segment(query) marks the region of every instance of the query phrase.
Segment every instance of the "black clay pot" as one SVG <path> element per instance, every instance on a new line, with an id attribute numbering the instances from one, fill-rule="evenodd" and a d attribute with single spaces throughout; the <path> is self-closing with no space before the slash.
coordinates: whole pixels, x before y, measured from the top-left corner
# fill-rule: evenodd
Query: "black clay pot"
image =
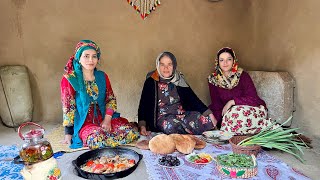
<path id="1" fill-rule="evenodd" d="M 76 159 L 72 161 L 73 165 L 74 165 L 77 172 L 78 172 L 78 176 L 88 179 L 93 179 L 97 180 L 110 179 L 122 178 L 129 175 L 130 174 L 135 170 L 143 156 L 135 151 L 130 149 L 117 147 L 115 148 L 108 147 L 110 148 L 105 148 L 93 150 L 86 152 L 82 154 Z M 98 158 L 102 156 L 116 156 L 114 155 L 119 155 L 119 156 L 128 158 L 129 159 L 134 159 L 136 164 L 132 167 L 128 169 L 119 172 L 106 174 L 94 173 L 90 173 L 82 170 L 80 167 L 84 164 L 89 160 Z"/>

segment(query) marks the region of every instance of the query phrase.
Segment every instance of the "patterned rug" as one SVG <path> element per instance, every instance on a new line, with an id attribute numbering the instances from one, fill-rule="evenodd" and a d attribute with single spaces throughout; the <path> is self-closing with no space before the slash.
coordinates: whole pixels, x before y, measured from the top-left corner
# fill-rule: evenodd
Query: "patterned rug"
<path id="1" fill-rule="evenodd" d="M 157 155 L 148 150 L 141 150 L 144 157 L 143 159 L 146 165 L 148 176 L 149 174 L 149 179 L 155 179 L 153 180 L 163 179 L 182 180 L 186 179 L 205 180 L 230 179 L 226 176 L 220 174 L 216 167 L 216 163 L 214 161 L 206 165 L 197 165 L 189 162 L 185 159 L 185 155 L 180 153 L 176 153 L 177 156 L 184 160 L 183 165 L 177 168 L 166 168 L 158 165 L 157 162 L 158 158 L 162 155 Z M 293 180 L 309 180 L 309 178 L 297 170 L 288 166 L 288 165 L 263 151 L 259 153 L 257 158 L 258 168 L 258 175 L 251 179 L 257 180 L 258 179 L 270 179 Z M 215 155 L 223 154 L 232 152 L 231 145 L 217 145 L 207 144 L 207 147 L 199 151 L 193 151 L 196 153 L 203 152 Z"/>
<path id="2" fill-rule="evenodd" d="M 19 153 L 19 148 L 13 145 L 11 146 L 6 146 L 0 145 L 0 179 L 3 180 L 10 180 L 23 179 L 22 174 L 21 176 L 20 172 L 24 166 L 19 164 L 14 164 L 12 161 L 12 159 L 16 157 Z"/>

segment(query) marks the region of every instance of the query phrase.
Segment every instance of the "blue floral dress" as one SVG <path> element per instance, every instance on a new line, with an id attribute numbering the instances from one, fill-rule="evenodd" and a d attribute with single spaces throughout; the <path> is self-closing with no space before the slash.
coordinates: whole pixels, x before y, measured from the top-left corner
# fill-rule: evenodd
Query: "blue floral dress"
<path id="1" fill-rule="evenodd" d="M 160 130 L 167 134 L 179 133 L 177 134 L 200 134 L 205 131 L 213 129 L 213 125 L 211 120 L 209 116 L 205 117 L 200 112 L 194 111 L 186 111 L 183 109 L 177 89 L 175 85 L 171 83 L 159 82 L 158 85 L 158 114 L 157 125 Z"/>

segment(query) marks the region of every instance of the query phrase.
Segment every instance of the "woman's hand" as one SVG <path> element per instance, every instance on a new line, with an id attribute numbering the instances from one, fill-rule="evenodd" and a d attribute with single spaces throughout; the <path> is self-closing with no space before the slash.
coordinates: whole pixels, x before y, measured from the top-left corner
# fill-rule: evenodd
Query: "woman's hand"
<path id="1" fill-rule="evenodd" d="M 145 126 L 141 126 L 140 129 L 140 134 L 144 136 L 149 136 L 151 133 L 151 131 L 147 131 Z"/>
<path id="2" fill-rule="evenodd" d="M 217 121 L 213 114 L 211 114 L 213 113 L 209 114 L 209 116 L 213 124 L 213 127 L 216 127 L 217 125 Z"/>
<path id="3" fill-rule="evenodd" d="M 106 115 L 105 118 L 101 124 L 102 129 L 107 130 L 105 131 L 110 132 L 112 127 L 111 126 L 111 120 L 112 116 L 108 115 Z"/>
<path id="4" fill-rule="evenodd" d="M 66 134 L 64 140 L 61 141 L 62 144 L 66 144 L 71 145 L 71 143 L 72 135 L 68 134 Z"/>
<path id="5" fill-rule="evenodd" d="M 235 101 L 233 100 L 229 100 L 225 106 L 224 107 L 222 111 L 222 116 L 224 116 L 224 115 L 227 111 L 229 109 L 234 105 L 235 105 Z"/>

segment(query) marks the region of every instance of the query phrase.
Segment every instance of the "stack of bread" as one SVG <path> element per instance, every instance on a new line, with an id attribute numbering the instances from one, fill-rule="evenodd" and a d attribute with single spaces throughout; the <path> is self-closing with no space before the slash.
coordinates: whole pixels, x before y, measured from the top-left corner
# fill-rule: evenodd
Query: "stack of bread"
<path id="1" fill-rule="evenodd" d="M 171 135 L 161 134 L 154 137 L 149 141 L 149 145 L 148 146 L 150 150 L 154 153 L 159 154 L 169 154 L 173 153 L 176 149 L 181 153 L 186 154 L 190 154 L 195 149 L 201 149 L 205 147 L 207 143 L 203 141 L 196 137 L 192 135 L 171 134 L 169 134 Z"/>

